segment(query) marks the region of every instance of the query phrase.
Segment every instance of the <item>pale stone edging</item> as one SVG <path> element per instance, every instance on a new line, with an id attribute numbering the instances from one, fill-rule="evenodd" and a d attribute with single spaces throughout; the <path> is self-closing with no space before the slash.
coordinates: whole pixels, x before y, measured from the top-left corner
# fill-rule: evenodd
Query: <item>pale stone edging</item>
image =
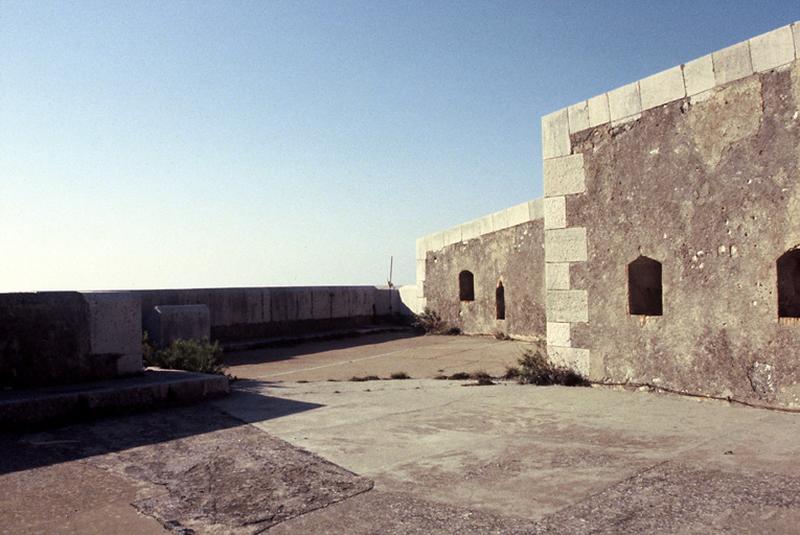
<path id="1" fill-rule="evenodd" d="M 416 276 L 418 307 L 421 311 L 427 303 L 424 295 L 425 261 L 428 252 L 441 250 L 446 246 L 467 241 L 494 232 L 515 226 L 544 217 L 542 199 L 534 199 L 456 226 L 451 228 L 421 237 L 416 240 Z"/>
<path id="2" fill-rule="evenodd" d="M 608 123 L 615 125 L 638 119 L 642 112 L 682 98 L 698 95 L 714 88 L 759 72 L 764 72 L 784 66 L 800 58 L 800 22 L 795 22 L 747 40 L 588 99 L 547 115 L 542 119 L 543 158 L 547 159 L 569 155 L 569 134 Z"/>
<path id="3" fill-rule="evenodd" d="M 547 335 L 548 355 L 554 363 L 570 367 L 587 376 L 590 372 L 590 349 L 573 347 L 572 326 L 589 321 L 587 290 L 572 287 L 570 276 L 571 265 L 588 260 L 587 228 L 570 226 L 566 206 L 567 196 L 586 192 L 583 154 L 572 154 L 570 134 L 609 123 L 613 126 L 640 118 L 642 112 L 686 97 L 691 97 L 753 74 L 779 68 L 800 58 L 800 22 L 795 22 L 710 54 L 551 113 L 542 118 L 542 144 L 544 187 L 543 209 L 545 230 L 545 259 Z"/>

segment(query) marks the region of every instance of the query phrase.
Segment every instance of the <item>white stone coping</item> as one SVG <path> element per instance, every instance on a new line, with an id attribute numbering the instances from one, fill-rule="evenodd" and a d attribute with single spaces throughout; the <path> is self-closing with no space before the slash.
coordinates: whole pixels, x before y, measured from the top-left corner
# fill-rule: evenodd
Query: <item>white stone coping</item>
<path id="1" fill-rule="evenodd" d="M 543 218 L 542 199 L 534 199 L 456 226 L 451 228 L 421 237 L 416 240 L 416 260 L 424 260 L 428 251 L 436 251 L 455 243 L 464 242 L 490 233 L 522 224 L 531 221 Z"/>
<path id="2" fill-rule="evenodd" d="M 653 75 L 575 104 L 542 117 L 542 135 L 544 159 L 569 155 L 569 134 L 608 123 L 619 124 L 639 118 L 642 112 L 676 100 L 696 95 L 755 73 L 768 71 L 788 64 L 800 58 L 800 21 L 782 27 Z"/>

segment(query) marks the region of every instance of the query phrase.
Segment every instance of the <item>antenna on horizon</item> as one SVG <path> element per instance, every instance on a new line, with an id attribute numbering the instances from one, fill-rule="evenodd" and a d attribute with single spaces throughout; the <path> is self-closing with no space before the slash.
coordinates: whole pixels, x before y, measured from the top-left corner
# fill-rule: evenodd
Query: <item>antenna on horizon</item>
<path id="1" fill-rule="evenodd" d="M 393 288 L 394 286 L 392 282 L 393 270 L 393 256 L 390 255 L 390 267 L 389 271 L 388 284 L 389 288 Z"/>

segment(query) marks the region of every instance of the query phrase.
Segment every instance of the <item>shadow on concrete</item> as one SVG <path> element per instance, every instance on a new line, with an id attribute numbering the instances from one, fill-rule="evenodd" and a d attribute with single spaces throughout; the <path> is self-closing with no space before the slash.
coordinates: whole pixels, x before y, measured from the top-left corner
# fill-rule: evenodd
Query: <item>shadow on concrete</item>
<path id="1" fill-rule="evenodd" d="M 207 401 L 196 405 L 163 409 L 124 416 L 104 418 L 93 422 L 71 425 L 39 432 L 0 432 L 0 475 L 147 446 L 198 439 L 203 440 L 202 436 L 242 426 L 252 421 L 262 421 L 319 408 L 320 404 L 297 401 L 259 394 L 255 391 L 258 386 L 264 386 L 264 382 L 248 381 L 247 390 L 234 390 L 230 398 L 247 417 L 235 418 L 216 406 L 216 402 Z"/>
<path id="2" fill-rule="evenodd" d="M 293 359 L 307 355 L 368 345 L 375 345 L 392 341 L 422 336 L 419 332 L 409 330 L 394 332 L 389 332 L 337 339 L 304 342 L 293 345 L 237 351 L 225 353 L 224 358 L 226 366 L 251 365 Z"/>

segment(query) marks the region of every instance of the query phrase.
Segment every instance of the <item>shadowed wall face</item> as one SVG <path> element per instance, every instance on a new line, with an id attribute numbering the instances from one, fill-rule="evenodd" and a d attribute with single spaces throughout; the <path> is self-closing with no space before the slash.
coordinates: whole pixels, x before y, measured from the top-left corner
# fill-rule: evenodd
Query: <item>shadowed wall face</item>
<path id="1" fill-rule="evenodd" d="M 465 333 L 491 334 L 496 332 L 528 338 L 544 338 L 545 329 L 543 222 L 541 218 L 486 234 L 473 239 L 449 245 L 440 250 L 427 253 L 425 272 L 425 292 L 428 307 L 438 313 L 450 325 L 457 326 Z M 471 277 L 472 285 L 467 284 Z M 473 291 L 464 293 L 465 289 Z"/>
<path id="2" fill-rule="evenodd" d="M 587 191 L 566 196 L 567 225 L 587 228 L 587 261 L 572 265 L 572 286 L 588 291 L 588 322 L 573 324 L 571 333 L 573 346 L 590 349 L 592 375 L 617 380 L 650 381 L 696 392 L 789 403 L 800 403 L 800 358 L 797 353 L 800 337 L 798 297 L 798 256 L 791 252 L 800 242 L 800 66 L 797 60 L 785 67 L 751 75 L 701 94 L 649 109 L 623 124 L 607 123 L 570 134 L 572 154 L 582 154 Z M 663 288 L 663 316 L 647 313 L 647 300 L 654 295 L 658 278 Z M 642 255 L 660 261 L 660 274 L 646 261 L 627 265 Z"/>

